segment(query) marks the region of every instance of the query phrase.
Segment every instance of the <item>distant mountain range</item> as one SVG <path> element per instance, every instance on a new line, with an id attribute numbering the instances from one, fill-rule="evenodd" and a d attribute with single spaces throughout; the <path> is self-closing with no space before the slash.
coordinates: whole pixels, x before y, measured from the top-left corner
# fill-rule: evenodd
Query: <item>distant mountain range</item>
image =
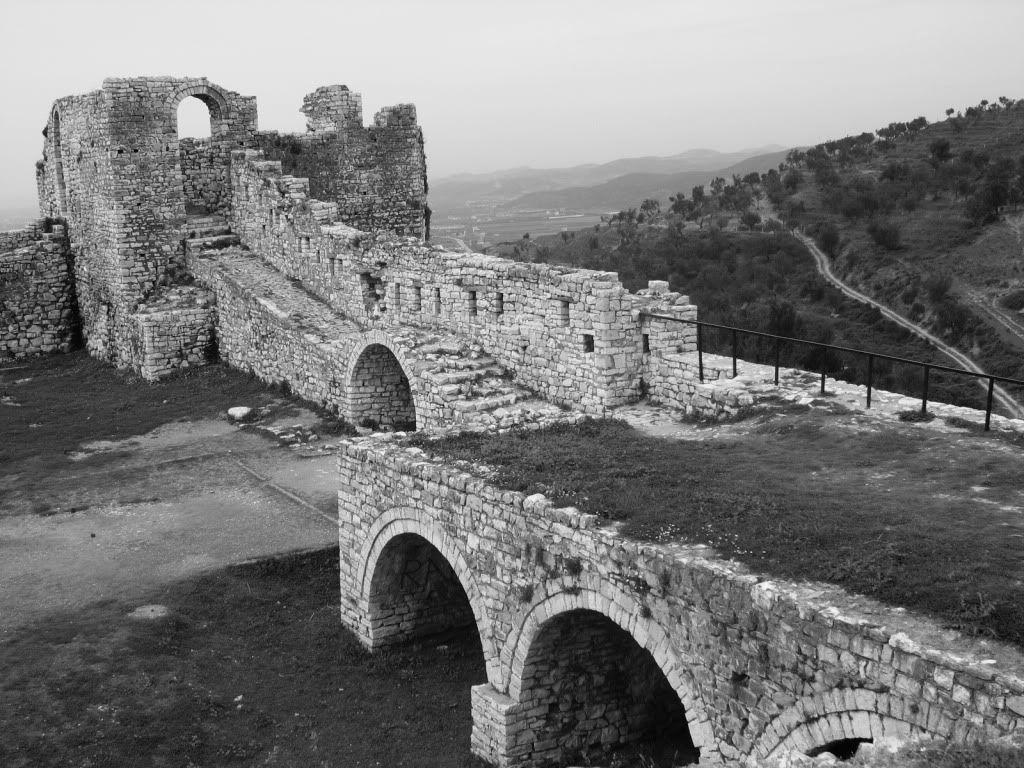
<path id="1" fill-rule="evenodd" d="M 472 203 L 491 202 L 505 208 L 567 208 L 583 210 L 607 210 L 638 204 L 644 197 L 655 197 L 666 203 L 669 195 L 682 191 L 689 195 L 693 186 L 706 183 L 716 175 L 730 178 L 733 173 L 745 174 L 755 170 L 762 171 L 777 166 L 789 150 L 776 144 L 732 153 L 723 153 L 705 149 L 697 149 L 666 157 L 654 156 L 618 159 L 607 163 L 550 169 L 517 168 L 478 174 L 461 174 L 430 181 L 430 206 L 435 212 L 454 213 Z"/>
<path id="2" fill-rule="evenodd" d="M 18 206 L 13 206 L 0 209 L 0 231 L 14 230 L 23 228 L 39 217 L 38 207 Z"/>

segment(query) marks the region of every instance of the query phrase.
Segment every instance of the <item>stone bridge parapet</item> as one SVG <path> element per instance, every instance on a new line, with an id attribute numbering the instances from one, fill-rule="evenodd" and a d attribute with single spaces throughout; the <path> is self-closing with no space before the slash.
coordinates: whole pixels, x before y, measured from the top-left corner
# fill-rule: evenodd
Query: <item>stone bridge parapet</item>
<path id="1" fill-rule="evenodd" d="M 654 731 L 688 740 L 700 750 L 702 761 L 759 759 L 793 749 L 809 753 L 840 741 L 900 742 L 916 736 L 963 739 L 1004 734 L 1024 726 L 1024 657 L 1011 648 L 988 648 L 998 664 L 961 639 L 928 648 L 918 638 L 939 636 L 932 623 L 823 584 L 795 584 L 765 580 L 697 545 L 641 543 L 574 509 L 557 509 L 545 498 L 498 489 L 480 475 L 442 464 L 420 450 L 377 439 L 345 443 L 339 457 L 339 526 L 342 618 L 373 649 L 464 624 L 476 626 L 484 652 L 488 682 L 473 689 L 473 751 L 500 766 L 543 765 L 641 738 Z"/>

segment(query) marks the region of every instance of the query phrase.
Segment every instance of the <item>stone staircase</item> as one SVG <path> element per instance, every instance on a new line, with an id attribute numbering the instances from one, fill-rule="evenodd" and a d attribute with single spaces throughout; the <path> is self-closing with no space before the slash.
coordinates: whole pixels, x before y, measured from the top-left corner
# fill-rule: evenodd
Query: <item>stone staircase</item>
<path id="1" fill-rule="evenodd" d="M 418 326 L 404 325 L 381 328 L 397 343 L 413 370 L 408 371 L 436 407 L 437 430 L 467 430 L 506 429 L 515 426 L 545 424 L 577 419 L 579 415 L 548 402 L 514 383 L 511 375 L 479 346 L 466 337 Z M 356 343 L 371 326 L 366 322 L 350 318 L 299 286 L 244 247 L 221 217 L 190 217 L 185 252 L 187 269 L 202 283 L 212 287 L 218 273 L 266 308 L 280 323 L 296 330 L 302 344 L 310 346 L 320 360 L 331 360 L 342 369 Z M 342 391 L 310 392 L 305 396 L 346 408 Z M 287 378 L 284 371 L 274 371 L 273 380 Z"/>
<path id="2" fill-rule="evenodd" d="M 419 375 L 446 398 L 451 405 L 453 427 L 464 429 L 483 429 L 504 428 L 566 420 L 571 414 L 514 383 L 510 372 L 503 368 L 479 346 L 462 337 L 450 336 L 426 342 L 417 347 L 418 356 L 422 361 Z"/>
<path id="3" fill-rule="evenodd" d="M 241 244 L 240 238 L 231 231 L 229 224 L 223 216 L 208 214 L 202 215 L 188 215 L 186 225 L 186 258 L 203 251 L 214 249 L 221 249 Z"/>

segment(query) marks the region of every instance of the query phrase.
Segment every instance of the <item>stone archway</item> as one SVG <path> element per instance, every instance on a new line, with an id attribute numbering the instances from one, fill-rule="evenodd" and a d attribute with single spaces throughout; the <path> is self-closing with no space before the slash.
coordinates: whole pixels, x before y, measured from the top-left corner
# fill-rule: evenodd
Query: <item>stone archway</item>
<path id="1" fill-rule="evenodd" d="M 177 88 L 168 99 L 168 112 L 172 119 L 177 150 L 177 164 L 180 171 L 186 215 L 224 214 L 229 210 L 230 196 L 230 153 L 233 148 L 230 138 L 229 104 L 225 95 L 217 88 L 209 84 L 193 84 Z M 194 98 L 205 106 L 209 116 L 209 136 L 199 138 L 182 135 L 179 123 L 179 114 L 183 104 Z"/>
<path id="2" fill-rule="evenodd" d="M 405 628 L 413 631 L 406 636 L 387 625 L 388 602 L 381 591 L 389 585 L 402 587 L 401 581 L 390 577 L 403 575 L 403 570 L 395 565 L 412 555 L 421 563 L 433 556 L 437 575 L 456 580 L 467 602 L 480 639 L 489 680 L 496 680 L 500 674 L 494 639 L 484 601 L 472 571 L 459 546 L 432 520 L 415 509 L 395 508 L 380 515 L 367 530 L 358 554 L 358 569 L 352 574 L 357 580 L 351 585 L 358 596 L 358 609 L 355 613 L 362 641 L 372 649 L 413 637 L 416 624 L 422 629 L 442 628 L 437 619 L 443 617 L 447 609 L 430 599 L 429 589 L 416 592 L 401 598 L 406 604 L 423 609 L 420 617 L 426 621 L 408 623 Z M 443 594 L 455 593 L 450 581 L 443 590 Z M 455 613 L 451 618 L 461 622 L 464 616 Z M 431 613 L 432 605 L 440 610 Z"/>
<path id="3" fill-rule="evenodd" d="M 346 410 L 348 420 L 355 425 L 374 428 L 381 427 L 394 430 L 412 431 L 422 426 L 422 418 L 416 383 L 408 374 L 409 369 L 392 343 L 382 333 L 372 333 L 367 335 L 365 343 L 355 350 L 350 358 L 346 373 Z"/>
<path id="4" fill-rule="evenodd" d="M 507 675 L 507 704 L 500 706 L 500 736 L 494 743 L 516 744 L 521 735 L 550 730 L 559 732 L 558 738 L 536 735 L 548 751 L 535 757 L 542 761 L 556 761 L 595 745 L 603 749 L 648 738 L 652 732 L 669 729 L 707 757 L 717 754 L 717 744 L 701 701 L 693 695 L 694 686 L 663 629 L 653 619 L 644 617 L 643 607 L 631 596 L 612 586 L 610 596 L 586 588 L 555 594 L 532 606 L 506 640 L 500 666 Z M 565 680 L 546 679 L 568 674 L 589 681 L 586 695 L 594 701 L 569 703 L 549 700 L 549 690 L 565 689 Z M 549 713 L 575 710 L 587 716 L 577 722 L 551 723 Z M 656 719 L 651 714 L 659 709 L 668 712 L 668 718 Z M 525 742 L 512 750 L 533 750 Z M 651 692 L 650 697 L 637 695 L 640 689 Z M 619 681 L 606 679 L 619 674 Z M 593 732 L 599 721 L 601 731 Z M 483 754 L 487 760 L 497 756 Z"/>
<path id="5" fill-rule="evenodd" d="M 943 717 L 936 709 L 935 715 L 915 702 L 893 693 L 880 693 L 865 689 L 841 689 L 802 698 L 773 719 L 755 742 L 752 753 L 759 757 L 772 757 L 788 752 L 798 752 L 812 756 L 844 749 L 851 755 L 859 743 L 898 745 L 916 737 L 950 738 L 957 718 L 950 714 Z"/>

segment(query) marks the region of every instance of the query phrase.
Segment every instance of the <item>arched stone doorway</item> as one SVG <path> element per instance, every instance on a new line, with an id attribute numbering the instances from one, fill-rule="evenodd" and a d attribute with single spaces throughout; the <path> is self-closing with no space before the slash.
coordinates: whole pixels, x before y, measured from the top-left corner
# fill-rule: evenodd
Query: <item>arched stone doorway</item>
<path id="1" fill-rule="evenodd" d="M 186 215 L 225 214 L 230 206 L 230 152 L 233 147 L 229 138 L 228 106 L 225 98 L 210 86 L 193 86 L 176 93 L 171 102 L 176 139 L 178 143 L 178 161 L 181 174 Z"/>
<path id="2" fill-rule="evenodd" d="M 693 744 L 683 704 L 652 656 L 627 632 L 598 611 L 579 609 L 558 614 L 544 623 L 532 641 L 524 663 L 518 707 L 529 719 L 516 728 L 533 734 L 535 745 L 529 759 L 540 765 L 556 765 L 574 761 L 594 761 L 614 752 L 626 752 L 631 760 L 647 765 L 679 765 L 697 761 L 699 754 Z"/>
<path id="3" fill-rule="evenodd" d="M 376 561 L 368 592 L 368 616 L 373 647 L 377 648 L 441 634 L 458 633 L 469 630 L 476 634 L 476 622 L 471 603 L 454 570 L 439 550 L 424 538 L 414 533 L 401 533 L 388 541 Z"/>
<path id="4" fill-rule="evenodd" d="M 416 429 L 416 410 L 409 380 L 399 360 L 387 346 L 379 343 L 371 343 L 362 350 L 351 369 L 348 392 L 348 407 L 349 419 L 358 426 L 410 431 Z"/>

